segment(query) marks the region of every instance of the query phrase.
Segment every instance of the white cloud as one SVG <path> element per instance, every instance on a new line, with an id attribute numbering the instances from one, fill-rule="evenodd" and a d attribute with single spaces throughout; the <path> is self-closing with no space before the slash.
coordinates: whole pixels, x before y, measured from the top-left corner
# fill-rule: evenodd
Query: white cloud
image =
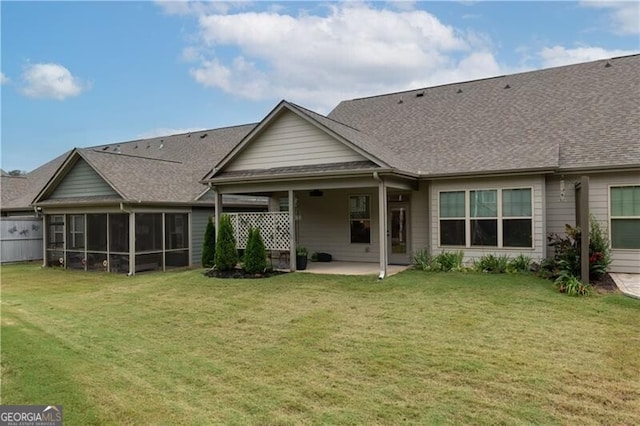
<path id="1" fill-rule="evenodd" d="M 73 76 L 69 70 L 62 65 L 51 63 L 30 64 L 25 70 L 22 77 L 26 84 L 22 89 L 22 93 L 29 97 L 40 98 L 50 98 L 60 100 L 78 95 L 88 87 L 80 81 L 77 77 Z"/>
<path id="2" fill-rule="evenodd" d="M 10 80 L 4 73 L 0 72 L 0 85 L 2 85 L 7 84 Z"/>
<path id="3" fill-rule="evenodd" d="M 611 21 L 612 31 L 618 34 L 640 34 L 640 4 L 636 1 L 582 1 L 580 5 L 587 7 L 605 9 L 609 11 L 609 17 Z"/>
<path id="4" fill-rule="evenodd" d="M 155 138 L 155 137 L 175 135 L 178 134 L 190 133 L 199 131 L 206 130 L 205 128 L 156 128 L 140 134 L 137 137 L 141 139 Z"/>
<path id="5" fill-rule="evenodd" d="M 322 111 L 347 98 L 413 88 L 418 84 L 422 86 L 490 76 L 504 72 L 493 57 L 490 40 L 482 35 L 462 32 L 439 21 L 435 16 L 420 10 L 381 9 L 366 4 L 346 2 L 326 5 L 327 15 L 317 15 L 307 11 L 295 16 L 271 10 L 263 12 L 245 12 L 232 14 L 204 13 L 199 16 L 199 43 L 184 50 L 183 58 L 196 62 L 190 73 L 198 83 L 249 99 L 288 99 Z M 231 57 L 223 55 L 221 51 L 234 52 Z"/>
<path id="6" fill-rule="evenodd" d="M 541 50 L 538 54 L 542 61 L 543 67 L 552 67 L 597 60 L 610 58 L 619 56 L 623 56 L 637 53 L 636 51 L 616 50 L 609 50 L 602 48 L 589 46 L 573 48 L 566 48 L 562 46 L 556 46 L 552 47 L 547 47 Z"/>

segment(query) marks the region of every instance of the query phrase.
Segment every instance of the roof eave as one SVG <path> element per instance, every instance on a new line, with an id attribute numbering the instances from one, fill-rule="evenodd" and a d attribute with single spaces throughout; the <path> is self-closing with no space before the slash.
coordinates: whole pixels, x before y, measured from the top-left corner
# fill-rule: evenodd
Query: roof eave
<path id="1" fill-rule="evenodd" d="M 356 169 L 333 171 L 320 171 L 308 172 L 290 173 L 274 175 L 270 175 L 266 174 L 253 176 L 242 176 L 226 178 L 222 177 L 201 180 L 200 183 L 213 185 L 222 184 L 239 183 L 263 181 L 275 181 L 298 180 L 308 178 L 324 178 L 347 177 L 355 177 L 372 174 L 373 172 L 382 173 L 393 172 L 395 169 L 387 168 L 370 168 L 368 169 Z"/>
<path id="2" fill-rule="evenodd" d="M 490 177 L 508 175 L 539 174 L 548 174 L 557 172 L 557 167 L 545 166 L 547 167 L 514 169 L 502 170 L 488 170 L 468 172 L 445 173 L 431 174 L 420 174 L 420 179 L 425 180 L 451 178 L 485 177 Z"/>

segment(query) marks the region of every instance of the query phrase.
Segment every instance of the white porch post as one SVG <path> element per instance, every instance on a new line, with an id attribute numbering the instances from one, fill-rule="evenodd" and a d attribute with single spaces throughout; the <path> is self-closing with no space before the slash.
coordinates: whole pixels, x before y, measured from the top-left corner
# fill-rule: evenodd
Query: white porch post
<path id="1" fill-rule="evenodd" d="M 47 223 L 47 219 L 46 215 L 42 214 L 43 238 L 43 262 L 42 267 L 46 267 L 47 265 L 47 241 L 48 235 L 46 223 Z"/>
<path id="2" fill-rule="evenodd" d="M 379 238 L 380 268 L 379 279 L 385 278 L 387 273 L 388 254 L 387 253 L 387 230 L 388 226 L 387 221 L 387 189 L 384 183 L 381 179 L 378 186 L 379 193 L 378 197 L 379 215 L 378 213 L 379 221 Z"/>
<path id="3" fill-rule="evenodd" d="M 294 191 L 290 189 L 288 192 L 289 214 L 290 236 L 290 269 L 292 272 L 296 270 L 296 245 L 295 214 Z"/>
<path id="4" fill-rule="evenodd" d="M 129 214 L 129 257 L 130 255 L 129 264 L 129 275 L 135 275 L 135 253 L 136 249 L 135 245 L 136 241 L 135 212 L 131 211 Z"/>
<path id="5" fill-rule="evenodd" d="M 218 234 L 219 230 L 219 225 L 222 207 L 222 197 L 219 191 L 215 187 L 211 187 L 214 195 L 214 220 L 215 240 L 217 241 Z"/>

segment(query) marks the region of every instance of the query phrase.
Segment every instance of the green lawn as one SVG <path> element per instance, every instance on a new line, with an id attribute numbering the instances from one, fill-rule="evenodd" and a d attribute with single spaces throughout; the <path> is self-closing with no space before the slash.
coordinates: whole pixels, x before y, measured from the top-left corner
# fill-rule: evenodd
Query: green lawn
<path id="1" fill-rule="evenodd" d="M 573 298 L 556 293 L 551 282 L 527 276 L 472 274 L 438 274 L 409 271 L 378 282 L 374 278 L 289 274 L 263 280 L 222 280 L 203 277 L 199 271 L 142 274 L 135 276 L 43 270 L 33 264 L 2 267 L 2 404 L 63 404 L 66 424 L 267 424 L 396 424 L 400 423 L 447 424 L 640 424 L 640 301 L 617 295 L 596 295 L 590 298 Z"/>

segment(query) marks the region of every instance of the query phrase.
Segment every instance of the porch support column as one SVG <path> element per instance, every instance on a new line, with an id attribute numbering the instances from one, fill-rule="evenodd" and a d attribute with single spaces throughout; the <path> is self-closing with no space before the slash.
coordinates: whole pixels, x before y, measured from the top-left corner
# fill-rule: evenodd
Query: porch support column
<path id="1" fill-rule="evenodd" d="M 581 249 L 580 253 L 581 269 L 581 282 L 588 285 L 590 279 L 589 274 L 589 243 L 590 239 L 589 202 L 589 176 L 582 176 L 580 180 L 580 204 L 579 209 L 580 221 L 579 225 L 581 230 Z"/>
<path id="2" fill-rule="evenodd" d="M 214 222 L 215 240 L 217 241 L 218 234 L 219 230 L 219 226 L 222 208 L 223 208 L 222 201 L 222 197 L 220 193 L 216 188 L 217 187 L 212 186 L 211 189 L 214 195 Z"/>
<path id="3" fill-rule="evenodd" d="M 135 275 L 135 258 L 136 246 L 135 248 L 136 242 L 136 229 L 135 212 L 131 211 L 129 214 L 129 258 L 129 275 Z"/>
<path id="4" fill-rule="evenodd" d="M 296 235 L 295 216 L 296 214 L 295 209 L 296 207 L 294 201 L 294 191 L 290 189 L 288 192 L 289 214 L 290 236 L 290 271 L 296 271 Z"/>
<path id="5" fill-rule="evenodd" d="M 379 240 L 380 266 L 379 279 L 384 279 L 387 274 L 387 265 L 388 261 L 387 246 L 387 230 L 388 226 L 387 221 L 387 189 L 383 180 L 376 176 L 375 177 L 379 180 L 378 188 L 379 224 Z"/>
<path id="6" fill-rule="evenodd" d="M 42 218 L 43 242 L 43 260 L 42 267 L 46 267 L 47 265 L 47 247 L 48 235 L 46 223 L 47 223 L 47 217 L 43 213 Z M 66 228 L 65 231 L 66 233 Z"/>

